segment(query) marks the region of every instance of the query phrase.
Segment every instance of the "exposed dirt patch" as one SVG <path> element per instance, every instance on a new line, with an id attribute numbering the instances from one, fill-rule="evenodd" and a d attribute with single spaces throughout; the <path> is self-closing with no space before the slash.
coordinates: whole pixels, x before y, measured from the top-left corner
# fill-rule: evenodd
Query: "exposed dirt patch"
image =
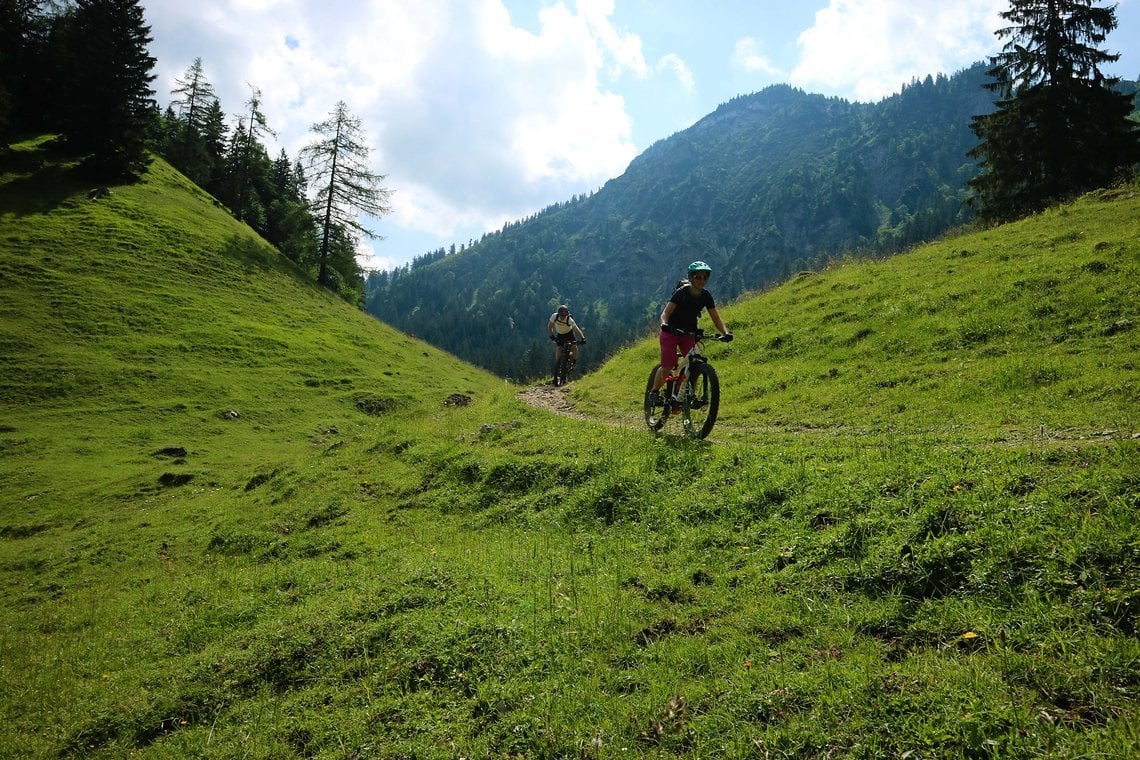
<path id="1" fill-rule="evenodd" d="M 516 395 L 531 406 L 576 419 L 586 419 L 585 415 L 578 411 L 569 400 L 568 395 L 569 386 L 556 386 L 544 384 L 526 387 Z"/>

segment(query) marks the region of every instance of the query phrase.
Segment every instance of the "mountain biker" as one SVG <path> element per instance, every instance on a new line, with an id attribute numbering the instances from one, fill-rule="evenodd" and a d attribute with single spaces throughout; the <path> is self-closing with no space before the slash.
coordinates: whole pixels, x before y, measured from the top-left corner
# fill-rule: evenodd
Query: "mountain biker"
<path id="1" fill-rule="evenodd" d="M 556 372 L 559 351 L 563 344 L 569 343 L 570 353 L 570 367 L 577 363 L 578 355 L 578 345 L 574 341 L 574 333 L 578 333 L 579 343 L 585 343 L 586 339 L 581 327 L 577 324 L 570 313 L 567 305 L 563 304 L 558 307 L 555 313 L 549 318 L 547 328 L 550 339 L 555 342 L 555 362 Z"/>
<path id="2" fill-rule="evenodd" d="M 726 340 L 731 340 L 732 336 L 725 325 L 716 308 L 713 296 L 705 287 L 711 274 L 711 267 L 703 261 L 691 262 L 688 268 L 688 280 L 680 282 L 663 309 L 660 320 L 661 328 L 659 336 L 661 361 L 657 371 L 650 397 L 653 405 L 662 406 L 664 402 L 660 395 L 660 389 L 664 384 L 665 378 L 677 362 L 678 348 L 683 356 L 696 344 L 696 336 L 687 334 L 676 334 L 674 330 L 693 332 L 697 330 L 699 315 L 706 309 L 717 330 L 724 335 Z"/>

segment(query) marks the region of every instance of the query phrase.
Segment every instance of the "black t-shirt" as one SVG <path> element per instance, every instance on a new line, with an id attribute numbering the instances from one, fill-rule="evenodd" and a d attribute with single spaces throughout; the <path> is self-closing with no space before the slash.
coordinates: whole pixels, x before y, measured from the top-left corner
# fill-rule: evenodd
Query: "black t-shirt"
<path id="1" fill-rule="evenodd" d="M 699 318 L 702 310 L 715 308 L 713 296 L 707 289 L 702 290 L 700 295 L 694 295 L 691 291 L 691 286 L 686 285 L 677 289 L 669 300 L 676 305 L 668 321 L 668 326 L 696 332 Z"/>

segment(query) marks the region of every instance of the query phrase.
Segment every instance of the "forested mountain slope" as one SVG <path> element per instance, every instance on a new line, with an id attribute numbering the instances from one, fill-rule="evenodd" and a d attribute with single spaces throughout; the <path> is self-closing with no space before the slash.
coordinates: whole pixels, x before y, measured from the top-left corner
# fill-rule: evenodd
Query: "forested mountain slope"
<path id="1" fill-rule="evenodd" d="M 732 100 L 689 128 L 653 145 L 596 193 L 561 204 L 485 238 L 457 255 L 428 254 L 412 267 L 370 277 L 366 307 L 374 315 L 504 376 L 527 377 L 545 374 L 550 354 L 543 327 L 554 306 L 565 301 L 590 334 L 584 362 L 590 366 L 652 323 L 669 288 L 691 259 L 707 260 L 715 269 L 712 291 L 723 301 L 819 264 L 832 255 L 849 250 L 893 251 L 964 221 L 965 182 L 976 169 L 965 153 L 976 141 L 968 126 L 971 117 L 992 108 L 981 65 L 951 76 L 916 82 L 877 104 L 858 104 L 778 86 Z"/>

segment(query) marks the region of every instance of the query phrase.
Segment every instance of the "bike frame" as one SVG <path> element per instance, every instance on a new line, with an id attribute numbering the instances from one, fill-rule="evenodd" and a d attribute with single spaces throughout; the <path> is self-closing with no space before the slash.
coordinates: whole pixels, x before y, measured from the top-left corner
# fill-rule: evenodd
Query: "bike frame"
<path id="1" fill-rule="evenodd" d="M 559 352 L 559 360 L 563 355 L 570 356 L 570 345 L 581 345 L 583 341 L 575 339 L 571 339 L 571 340 L 560 342 L 557 345 Z"/>

